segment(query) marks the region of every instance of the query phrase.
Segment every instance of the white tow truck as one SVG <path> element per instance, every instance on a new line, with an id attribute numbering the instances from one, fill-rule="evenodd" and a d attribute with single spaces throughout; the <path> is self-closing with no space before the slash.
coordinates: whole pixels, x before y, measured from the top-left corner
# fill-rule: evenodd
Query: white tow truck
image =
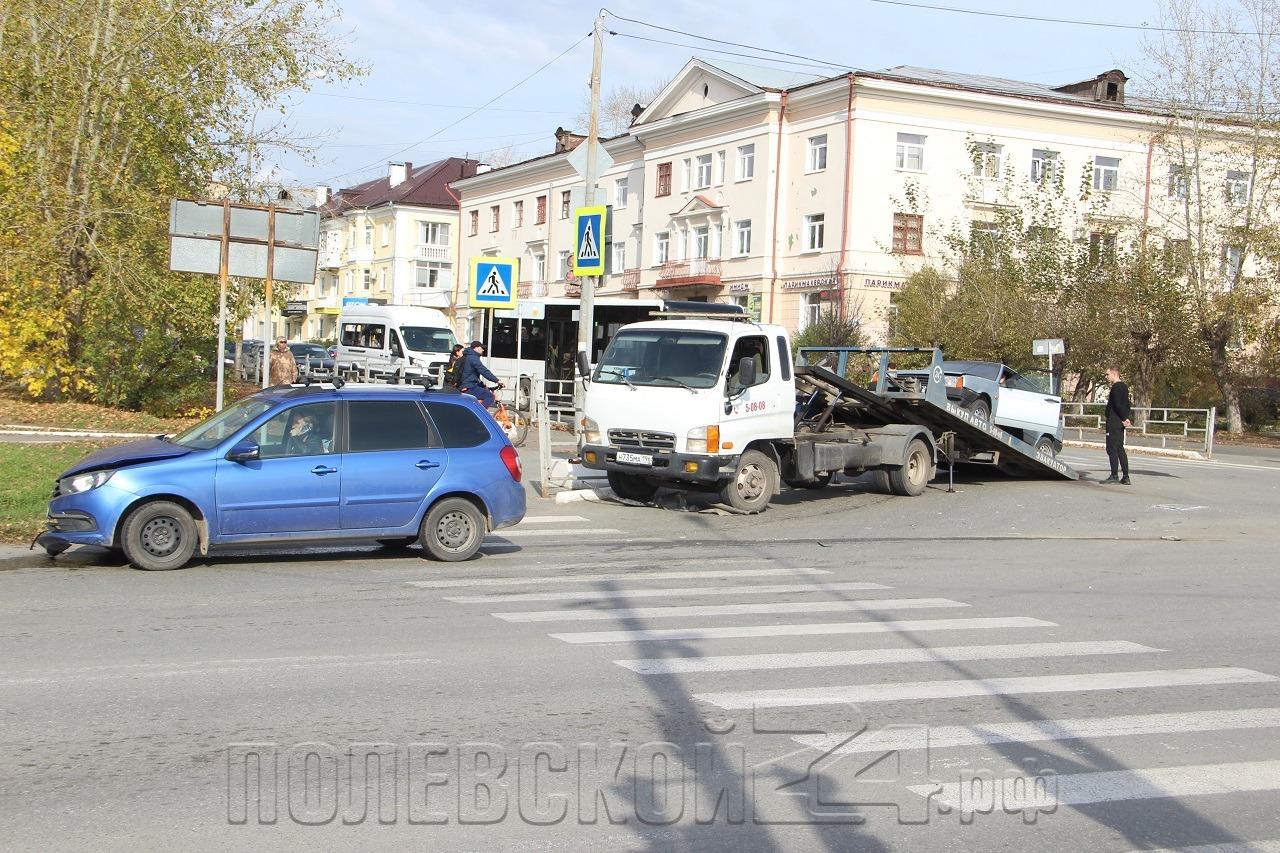
<path id="1" fill-rule="evenodd" d="M 667 302 L 656 319 L 623 326 L 594 367 L 579 353 L 581 375 L 588 378 L 583 411 L 581 456 L 584 467 L 605 471 L 614 494 L 629 500 L 648 502 L 659 488 L 718 492 L 723 503 L 740 512 L 762 512 L 783 485 L 813 488 L 825 487 L 835 473 L 858 474 L 871 471 L 880 490 L 906 496 L 921 495 L 942 464 L 970 461 L 999 463 L 1003 469 L 1075 480 L 1077 475 L 1046 447 L 1037 448 L 948 400 L 940 350 L 835 348 L 801 352 L 799 363 L 793 363 L 790 336 L 782 326 L 755 323 L 736 306 Z M 898 376 L 896 359 L 920 360 L 928 372 Z"/>

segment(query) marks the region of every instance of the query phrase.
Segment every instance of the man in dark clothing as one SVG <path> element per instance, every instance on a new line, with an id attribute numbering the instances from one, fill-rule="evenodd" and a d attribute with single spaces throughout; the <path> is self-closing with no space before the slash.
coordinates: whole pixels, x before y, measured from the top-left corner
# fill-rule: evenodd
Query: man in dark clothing
<path id="1" fill-rule="evenodd" d="M 495 398 L 491 390 L 481 382 L 481 377 L 496 383 L 497 388 L 505 387 L 498 379 L 483 363 L 481 359 L 485 348 L 481 341 L 471 341 L 470 348 L 463 353 L 463 362 L 461 384 L 461 390 L 477 398 L 486 409 L 493 407 Z"/>
<path id="2" fill-rule="evenodd" d="M 1132 409 L 1128 387 L 1120 378 L 1118 368 L 1109 367 L 1106 374 L 1111 386 L 1105 410 L 1106 447 L 1110 463 L 1111 475 L 1101 483 L 1130 485 L 1128 458 L 1124 445 L 1125 429 L 1131 425 Z M 1118 476 L 1121 470 L 1124 477 Z"/>

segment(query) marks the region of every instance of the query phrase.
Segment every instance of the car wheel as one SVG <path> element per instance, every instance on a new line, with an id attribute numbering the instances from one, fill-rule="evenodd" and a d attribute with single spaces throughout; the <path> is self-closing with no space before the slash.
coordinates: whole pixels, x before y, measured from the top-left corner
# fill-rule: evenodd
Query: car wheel
<path id="1" fill-rule="evenodd" d="M 1036 454 L 1046 454 L 1051 458 L 1056 458 L 1057 448 L 1056 444 L 1052 438 L 1046 435 L 1039 438 L 1035 445 Z"/>
<path id="2" fill-rule="evenodd" d="M 932 455 L 926 443 L 919 439 L 915 439 L 908 445 L 903 465 L 889 471 L 888 476 L 892 493 L 901 496 L 918 496 L 924 492 L 933 474 Z"/>
<path id="3" fill-rule="evenodd" d="M 610 488 L 619 498 L 644 503 L 651 502 L 658 488 L 655 484 L 639 476 L 615 471 L 607 471 L 607 477 Z"/>
<path id="4" fill-rule="evenodd" d="M 987 399 L 984 397 L 976 400 L 966 407 L 977 419 L 985 424 L 989 424 L 991 420 L 991 406 Z"/>
<path id="5" fill-rule="evenodd" d="M 192 556 L 198 543 L 197 529 L 191 514 L 179 504 L 168 501 L 152 501 L 141 506 L 131 512 L 122 529 L 122 545 L 126 558 L 135 568 L 151 571 L 164 571 L 183 568 Z"/>
<path id="6" fill-rule="evenodd" d="M 760 451 L 750 450 L 742 454 L 733 477 L 721 488 L 720 495 L 722 502 L 741 512 L 753 514 L 763 511 L 767 506 L 777 488 L 779 476 L 778 470 L 773 460 Z"/>
<path id="7" fill-rule="evenodd" d="M 450 562 L 466 560 L 475 555 L 482 543 L 486 527 L 485 517 L 477 507 L 468 500 L 456 497 L 443 499 L 430 508 L 422 523 L 419 538 L 424 549 L 430 557 L 436 560 Z"/>

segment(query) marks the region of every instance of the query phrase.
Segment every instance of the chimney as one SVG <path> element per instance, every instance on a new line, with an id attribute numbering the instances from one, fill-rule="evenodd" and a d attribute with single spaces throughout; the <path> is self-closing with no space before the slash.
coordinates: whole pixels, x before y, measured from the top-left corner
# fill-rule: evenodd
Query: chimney
<path id="1" fill-rule="evenodd" d="M 323 207 L 328 203 L 330 195 L 330 187 L 325 185 L 316 186 L 315 193 L 315 204 L 317 208 Z"/>
<path id="2" fill-rule="evenodd" d="M 558 127 L 555 132 L 555 144 L 554 153 L 558 154 L 574 150 L 580 144 L 587 139 L 585 135 L 577 134 L 567 130 L 562 127 Z"/>
<path id="3" fill-rule="evenodd" d="M 636 102 L 630 110 L 631 120 L 630 124 L 634 125 L 636 121 L 645 110 L 646 107 Z"/>
<path id="4" fill-rule="evenodd" d="M 389 163 L 389 186 L 394 187 L 404 182 L 407 175 L 409 163 Z"/>

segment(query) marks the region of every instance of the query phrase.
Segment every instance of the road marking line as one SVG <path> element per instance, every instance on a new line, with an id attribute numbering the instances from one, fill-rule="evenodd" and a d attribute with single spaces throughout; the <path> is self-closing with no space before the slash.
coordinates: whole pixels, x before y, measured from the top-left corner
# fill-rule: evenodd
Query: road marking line
<path id="1" fill-rule="evenodd" d="M 1055 803 L 1062 805 L 1070 805 L 1177 797 L 1213 795 L 1280 789 L 1280 761 L 1258 761 L 1208 765 L 1192 765 L 1134 770 L 1110 771 L 1057 775 Z M 939 801 L 958 809 L 962 799 L 963 783 L 946 783 L 937 795 Z M 917 793 L 927 796 L 937 789 L 932 785 L 907 786 Z M 1006 802 L 1010 796 L 1017 796 L 1017 787 L 1007 786 L 1005 792 L 1005 809 L 1019 804 Z"/>
<path id="2" fill-rule="evenodd" d="M 1245 668 L 1220 667 L 1210 668 L 1019 677 L 1011 677 L 835 686 L 808 688 L 705 693 L 693 697 L 727 710 L 737 710 L 755 707 L 788 707 L 848 703 L 915 700 L 1038 693 L 1078 692 L 1101 690 L 1272 682 L 1279 680 L 1274 676 Z"/>
<path id="3" fill-rule="evenodd" d="M 1218 844 L 1207 844 L 1176 848 L 1164 848 L 1142 851 L 1136 850 L 1129 853 L 1280 853 L 1280 840 L 1273 839 L 1268 840 L 1245 842 L 1226 842 Z"/>
<path id="4" fill-rule="evenodd" d="M 1098 642 L 1059 642 L 1020 644 L 857 650 L 825 652 L 733 655 L 684 658 L 656 658 L 613 661 L 618 665 L 644 675 L 662 675 L 699 672 L 717 672 L 910 663 L 1016 659 L 1159 652 L 1164 650 L 1125 641 L 1102 641 Z"/>
<path id="5" fill-rule="evenodd" d="M 566 515 L 564 516 L 525 516 L 518 524 L 544 524 L 578 522 L 584 522 L 588 520 L 587 518 L 575 515 Z"/>
<path id="6" fill-rule="evenodd" d="M 429 657 L 420 652 L 400 653 L 231 659 L 149 664 L 121 664 L 48 671 L 35 675 L 0 678 L 0 683 L 10 685 L 23 685 L 68 682 L 83 682 L 143 678 L 156 678 L 195 675 L 199 676 L 294 669 L 440 663 L 439 659 Z"/>
<path id="7" fill-rule="evenodd" d="M 762 569 L 711 569 L 696 571 L 646 571 L 642 569 L 626 572 L 601 574 L 561 575 L 541 577 L 537 576 L 440 580 L 434 581 L 408 581 L 406 585 L 424 589 L 460 588 L 474 586 L 512 586 L 553 583 L 577 583 L 610 581 L 732 578 L 789 575 L 825 575 L 831 572 L 827 570 L 808 568 L 766 568 Z M 553 565 L 538 568 L 556 569 Z"/>
<path id="8" fill-rule="evenodd" d="M 665 618 L 695 616 L 715 617 L 753 614 L 778 614 L 853 611 L 857 612 L 926 608 L 969 607 L 965 603 L 943 598 L 899 599 L 712 605 L 645 607 L 587 611 L 559 610 L 493 613 L 494 616 L 505 621 L 525 623 L 537 622 L 610 620 L 625 618 Z"/>
<path id="9" fill-rule="evenodd" d="M 820 585 L 809 584 L 783 584 L 707 587 L 684 587 L 652 589 L 633 589 L 614 591 L 583 591 L 498 594 L 467 596 L 446 596 L 445 600 L 457 603 L 495 603 L 537 601 L 588 601 L 638 598 L 671 597 L 677 598 L 701 596 L 748 595 L 834 591 L 862 591 L 885 590 L 892 588 L 882 584 L 866 582 L 845 582 Z"/>
<path id="10" fill-rule="evenodd" d="M 595 537 L 601 534 L 616 534 L 623 533 L 621 529 L 611 528 L 594 528 L 587 530 L 580 529 L 574 530 L 560 530 L 538 529 L 523 530 L 516 527 L 511 527 L 492 532 L 486 535 L 487 540 L 499 538 L 551 536 Z"/>
<path id="11" fill-rule="evenodd" d="M 1186 460 L 1163 457 L 1146 456 L 1135 454 L 1134 461 L 1146 464 L 1154 464 L 1157 468 L 1161 465 L 1170 465 L 1178 467 L 1198 467 L 1210 469 L 1219 468 L 1224 468 L 1250 470 L 1259 470 L 1275 472 L 1280 471 L 1280 466 L 1274 465 L 1256 465 L 1245 463 L 1225 462 L 1214 460 Z M 1097 465 L 1099 470 L 1105 469 L 1107 461 L 1105 456 L 1098 459 L 1090 459 L 1072 456 L 1060 456 L 1059 458 L 1072 464 L 1089 465 Z"/>
<path id="12" fill-rule="evenodd" d="M 650 629 L 588 632 L 552 633 L 550 637 L 574 644 L 620 643 L 792 636 L 887 633 L 901 633 L 937 630 L 984 630 L 1058 627 L 1056 623 L 1028 617 L 982 617 L 950 619 L 771 625 L 695 628 Z"/>
<path id="13" fill-rule="evenodd" d="M 1182 712 L 1090 718 L 1051 719 L 1019 722 L 997 722 L 963 726 L 928 726 L 927 733 L 899 728 L 887 728 L 865 733 L 852 741 L 844 743 L 854 736 L 853 732 L 796 736 L 792 740 L 825 751 L 833 750 L 837 754 L 898 751 L 926 747 L 932 749 L 967 746 L 1149 735 L 1280 727 L 1280 708 L 1260 708 L 1225 711 Z"/>

